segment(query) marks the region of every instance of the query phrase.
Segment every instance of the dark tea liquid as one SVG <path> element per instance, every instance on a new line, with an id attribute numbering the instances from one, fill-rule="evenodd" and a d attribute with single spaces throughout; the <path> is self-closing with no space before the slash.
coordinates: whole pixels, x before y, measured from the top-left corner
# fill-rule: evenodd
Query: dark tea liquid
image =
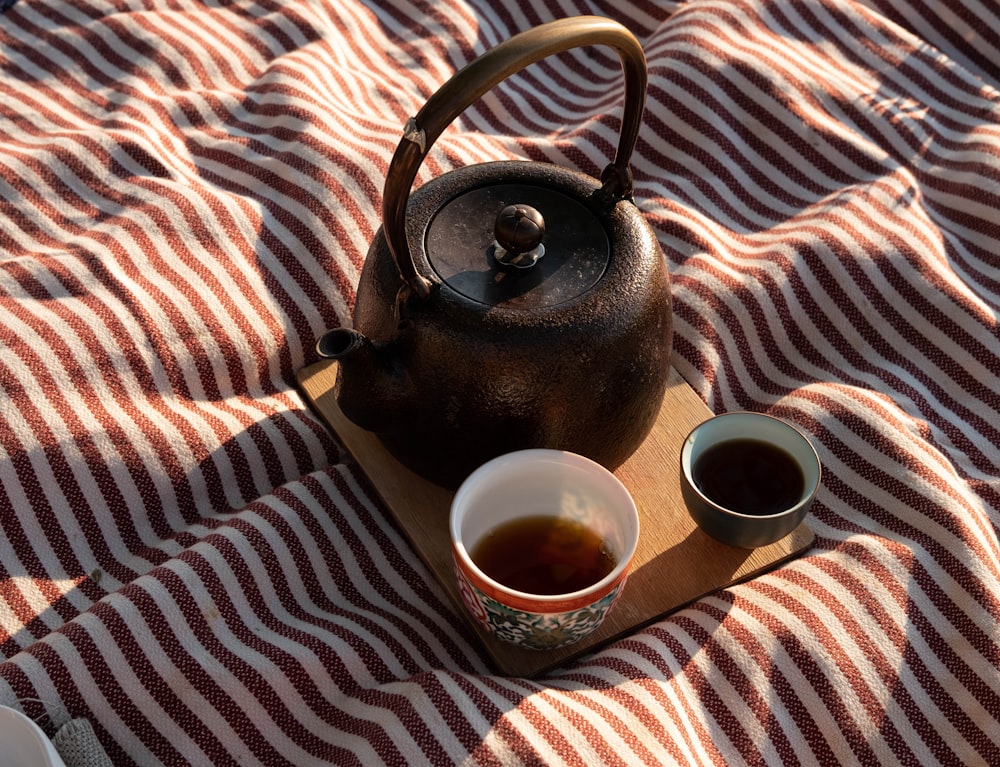
<path id="1" fill-rule="evenodd" d="M 701 492 L 716 503 L 729 510 L 748 515 L 771 515 L 787 510 L 798 503 L 804 491 L 805 481 L 798 463 L 784 450 L 764 441 L 749 439 L 734 439 L 719 443 L 707 449 L 697 460 L 692 469 L 692 478 Z"/>
<path id="2" fill-rule="evenodd" d="M 579 522 L 550 516 L 532 516 L 501 524 L 477 543 L 470 552 L 471 558 L 485 574 L 509 588 L 531 594 L 552 595 L 569 593 L 589 587 L 603 578 L 615 568 L 617 561 L 601 537 Z"/>

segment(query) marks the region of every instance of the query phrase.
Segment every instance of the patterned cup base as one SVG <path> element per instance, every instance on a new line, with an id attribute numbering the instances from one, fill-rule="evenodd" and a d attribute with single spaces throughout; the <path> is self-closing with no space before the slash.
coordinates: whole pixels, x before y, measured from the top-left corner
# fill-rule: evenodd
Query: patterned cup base
<path id="1" fill-rule="evenodd" d="M 547 650 L 565 646 L 579 641 L 597 629 L 614 606 L 624 586 L 625 578 L 621 579 L 608 594 L 595 603 L 573 611 L 558 613 L 535 613 L 523 611 L 504 605 L 487 595 L 470 583 L 463 573 L 456 567 L 456 574 L 463 601 L 471 614 L 497 638 L 528 649 Z"/>

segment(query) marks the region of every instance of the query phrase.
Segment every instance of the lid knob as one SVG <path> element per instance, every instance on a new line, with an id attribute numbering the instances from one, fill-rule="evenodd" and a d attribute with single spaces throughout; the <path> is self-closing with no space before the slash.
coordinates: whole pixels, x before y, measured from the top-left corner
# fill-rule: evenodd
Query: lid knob
<path id="1" fill-rule="evenodd" d="M 541 213 L 533 207 L 521 203 L 504 207 L 497 216 L 494 227 L 494 234 L 496 241 L 494 249 L 494 257 L 501 267 L 512 267 L 518 269 L 526 269 L 534 266 L 544 254 L 544 247 L 541 243 L 545 233 L 545 224 Z"/>

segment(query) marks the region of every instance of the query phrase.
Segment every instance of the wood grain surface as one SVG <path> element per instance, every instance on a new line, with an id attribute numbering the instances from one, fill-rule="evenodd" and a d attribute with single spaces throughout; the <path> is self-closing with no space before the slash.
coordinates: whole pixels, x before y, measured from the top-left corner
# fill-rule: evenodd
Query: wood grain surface
<path id="1" fill-rule="evenodd" d="M 808 549 L 815 536 L 806 523 L 778 542 L 752 551 L 721 544 L 700 531 L 691 519 L 681 497 L 679 479 L 679 451 L 689 431 L 713 414 L 673 369 L 656 425 L 641 447 L 615 472 L 634 496 L 640 515 L 641 537 L 626 587 L 617 605 L 599 629 L 577 644 L 553 650 L 531 651 L 495 639 L 465 612 L 453 575 L 447 519 L 453 492 L 417 476 L 391 456 L 375 435 L 354 425 L 339 409 L 333 392 L 337 368 L 334 361 L 321 361 L 299 371 L 298 380 L 303 393 L 361 467 L 416 550 L 477 633 L 497 671 L 512 676 L 533 677 L 625 635 L 717 589 L 753 577 Z"/>

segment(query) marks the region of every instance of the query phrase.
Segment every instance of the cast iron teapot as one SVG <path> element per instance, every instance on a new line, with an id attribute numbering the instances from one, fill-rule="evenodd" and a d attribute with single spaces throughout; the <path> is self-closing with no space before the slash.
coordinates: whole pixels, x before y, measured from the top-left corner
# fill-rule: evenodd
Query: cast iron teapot
<path id="1" fill-rule="evenodd" d="M 339 360 L 334 394 L 341 410 L 352 422 L 374 433 L 405 466 L 436 483 L 453 489 L 481 463 L 504 452 L 531 447 L 549 447 L 581 453 L 613 470 L 636 450 L 657 420 L 670 367 L 672 319 L 667 265 L 653 232 L 633 202 L 629 162 L 643 115 L 647 74 L 644 54 L 636 38 L 623 26 L 601 17 L 573 17 L 538 26 L 495 46 L 451 77 L 409 122 L 388 168 L 381 222 L 359 278 L 352 328 L 330 329 L 316 343 L 320 356 Z M 512 74 L 549 55 L 583 45 L 609 45 L 619 54 L 625 78 L 625 105 L 617 154 L 600 179 L 551 164 L 526 161 L 501 161 L 462 167 L 411 190 L 420 164 L 441 132 L 479 97 Z"/>

